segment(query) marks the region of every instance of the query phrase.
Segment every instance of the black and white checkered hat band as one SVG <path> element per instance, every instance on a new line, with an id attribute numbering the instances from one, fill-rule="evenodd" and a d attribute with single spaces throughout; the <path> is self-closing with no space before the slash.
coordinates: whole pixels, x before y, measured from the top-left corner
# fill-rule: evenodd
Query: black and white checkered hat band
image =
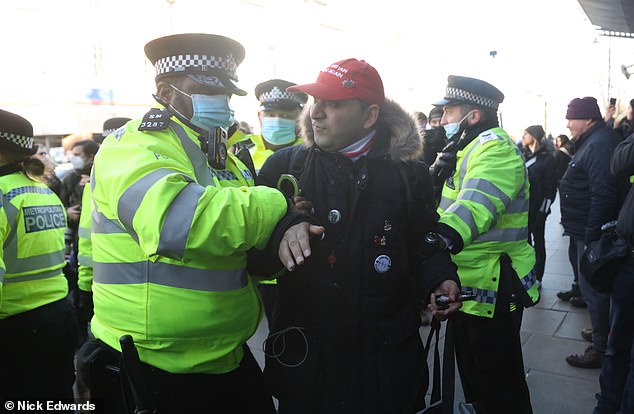
<path id="1" fill-rule="evenodd" d="M 270 92 L 269 91 L 262 93 L 257 99 L 262 103 L 273 102 L 281 100 L 288 100 L 293 101 L 301 106 L 305 103 L 294 93 L 285 91 L 281 91 L 278 87 L 274 86 Z"/>
<path id="2" fill-rule="evenodd" d="M 446 92 L 446 99 L 453 99 L 471 102 L 477 105 L 494 109 L 498 109 L 499 103 L 489 98 L 478 95 L 468 91 L 453 87 L 447 87 Z"/>
<path id="3" fill-rule="evenodd" d="M 4 132 L 0 131 L 0 139 L 4 139 L 15 144 L 20 147 L 29 150 L 33 149 L 33 141 L 34 143 L 33 137 L 29 137 L 11 133 Z"/>
<path id="4" fill-rule="evenodd" d="M 236 73 L 237 65 L 234 57 L 230 54 L 224 57 L 216 56 L 193 54 L 184 54 L 186 55 L 169 56 L 157 60 L 155 64 L 157 75 L 168 73 L 183 72 L 193 69 L 202 72 L 212 69 L 220 69 L 228 73 L 231 79 L 237 79 Z"/>

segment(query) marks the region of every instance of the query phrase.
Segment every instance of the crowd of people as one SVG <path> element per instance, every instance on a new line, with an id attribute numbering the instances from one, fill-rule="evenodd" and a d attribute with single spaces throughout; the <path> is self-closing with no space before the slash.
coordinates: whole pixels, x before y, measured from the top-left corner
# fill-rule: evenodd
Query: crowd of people
<path id="1" fill-rule="evenodd" d="M 538 303 L 547 260 L 543 230 L 558 191 L 565 235 L 570 237 L 569 255 L 574 277 L 571 290 L 557 293 L 561 299 L 588 308 L 593 326 L 579 333 L 591 342 L 585 353 L 565 358 L 575 368 L 602 368 L 596 413 L 634 412 L 633 308 L 629 298 L 634 288 L 634 253 L 623 260 L 609 292 L 597 289 L 583 273 L 581 263 L 588 244 L 601 238 L 603 225 L 618 218 L 617 233 L 634 247 L 630 177 L 634 172 L 632 101 L 625 117 L 615 120 L 612 106 L 602 114 L 594 97 L 573 98 L 566 112 L 570 136 L 548 137 L 542 125 L 529 125 L 516 143 L 499 124 L 497 111 L 506 96 L 495 86 L 477 78 L 449 75 L 445 94 L 428 113 L 409 113 L 386 95 L 380 73 L 368 62 L 349 57 L 322 68 L 314 83 L 301 84 L 273 78 L 255 86 L 260 134 L 236 119 L 230 100 L 248 94 L 238 85 L 237 69 L 246 55 L 242 44 L 224 36 L 190 33 L 157 38 L 145 45 L 145 54 L 156 70 L 155 104 L 141 119 L 113 118 L 104 122 L 103 140 L 78 140 L 68 149 L 72 169 L 60 179 L 34 142 L 32 123 L 16 114 L 0 110 L 0 232 L 3 242 L 0 283 L 0 331 L 0 353 L 11 356 L 0 373 L 0 390 L 7 399 L 70 400 L 67 412 L 80 411 L 93 400 L 98 412 L 375 413 L 416 413 L 424 409 L 430 380 L 418 327 L 447 320 L 447 335 L 452 335 L 465 400 L 479 414 L 533 413 L 524 367 L 520 331 L 524 310 Z M 269 326 L 263 371 L 246 344 L 265 314 Z"/>

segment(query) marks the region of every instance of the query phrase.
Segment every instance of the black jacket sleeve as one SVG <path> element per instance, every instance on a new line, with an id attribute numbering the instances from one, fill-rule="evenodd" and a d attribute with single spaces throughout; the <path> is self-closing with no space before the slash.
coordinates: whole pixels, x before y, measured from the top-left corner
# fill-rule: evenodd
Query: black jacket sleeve
<path id="1" fill-rule="evenodd" d="M 301 222 L 307 222 L 318 225 L 319 224 L 315 218 L 309 215 L 289 210 L 285 216 L 279 221 L 265 249 L 261 251 L 252 248 L 247 255 L 247 269 L 250 274 L 257 277 L 265 278 L 269 278 L 280 272 L 284 267 L 277 256 L 278 248 L 285 232 L 292 226 Z M 267 159 L 261 169 L 255 181 L 256 185 L 264 185 L 270 187 L 275 188 L 280 175 L 288 171 L 292 147 L 275 152 Z"/>
<path id="2" fill-rule="evenodd" d="M 546 157 L 546 173 L 544 178 L 545 182 L 545 198 L 551 200 L 551 202 L 555 200 L 557 190 L 558 180 L 557 176 L 554 172 L 556 169 L 556 163 L 553 152 L 549 152 Z"/>
<path id="3" fill-rule="evenodd" d="M 436 230 L 438 223 L 439 216 L 436 211 L 432 180 L 425 163 L 413 164 L 418 170 L 418 178 L 411 184 L 411 210 L 410 217 L 412 233 L 410 237 L 410 255 L 412 262 L 410 266 L 414 269 L 417 293 L 422 300 L 427 303 L 433 290 L 445 280 L 453 280 L 460 285 L 456 266 L 452 263 L 449 252 L 445 249 L 440 249 L 425 242 L 425 235 Z"/>
<path id="4" fill-rule="evenodd" d="M 600 141 L 595 143 L 588 149 L 592 155 L 584 158 L 585 170 L 588 178 L 588 182 L 590 193 L 590 209 L 588 215 L 588 220 L 584 238 L 586 244 L 592 241 L 600 239 L 601 233 L 600 227 L 611 219 L 614 219 L 617 212 L 618 192 L 616 180 L 610 171 L 609 164 L 614 147 Z"/>
<path id="5" fill-rule="evenodd" d="M 634 134 L 632 134 L 623 141 L 618 144 L 611 158 L 611 172 L 616 177 L 628 177 L 634 174 Z"/>

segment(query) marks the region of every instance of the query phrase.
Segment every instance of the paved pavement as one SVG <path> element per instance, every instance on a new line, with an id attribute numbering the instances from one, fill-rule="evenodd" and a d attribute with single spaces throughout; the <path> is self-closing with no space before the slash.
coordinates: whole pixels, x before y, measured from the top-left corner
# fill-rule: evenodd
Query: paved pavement
<path id="1" fill-rule="evenodd" d="M 560 223 L 559 205 L 556 200 L 546 224 L 546 235 L 547 257 L 541 300 L 538 305 L 525 311 L 521 334 L 525 367 L 534 413 L 541 414 L 591 413 L 595 405 L 595 395 L 599 390 L 599 369 L 582 369 L 569 366 L 564 360 L 566 356 L 572 353 L 582 353 L 588 345 L 580 336 L 581 328 L 590 327 L 590 319 L 586 309 L 578 309 L 558 299 L 555 294 L 561 290 L 568 290 L 572 281 L 572 271 L 567 256 L 568 238 L 562 236 L 562 228 Z M 250 341 L 249 345 L 259 363 L 263 365 L 262 343 L 268 333 L 265 320 Z M 462 398 L 460 383 L 456 380 L 457 398 Z M 430 328 L 421 328 L 421 334 L 425 339 Z"/>

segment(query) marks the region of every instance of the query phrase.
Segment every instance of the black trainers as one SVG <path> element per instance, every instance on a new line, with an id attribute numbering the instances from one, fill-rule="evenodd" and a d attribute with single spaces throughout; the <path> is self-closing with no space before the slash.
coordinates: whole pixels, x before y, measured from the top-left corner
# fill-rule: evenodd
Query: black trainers
<path id="1" fill-rule="evenodd" d="M 603 354 L 599 351 L 592 345 L 588 346 L 583 354 L 576 354 L 567 356 L 565 359 L 567 363 L 575 367 L 589 369 L 594 369 L 601 368 L 602 362 L 602 358 Z"/>
<path id="2" fill-rule="evenodd" d="M 583 298 L 584 297 L 578 296 L 572 296 L 569 301 L 572 306 L 579 308 L 587 308 L 587 305 Z"/>
<path id="3" fill-rule="evenodd" d="M 577 283 L 573 283 L 571 289 L 567 291 L 561 291 L 556 294 L 558 298 L 562 300 L 567 302 L 573 297 L 581 296 L 580 290 L 578 285 Z"/>
<path id="4" fill-rule="evenodd" d="M 585 340 L 592 343 L 593 333 L 592 334 L 592 329 L 588 328 L 583 328 L 581 331 L 581 337 Z"/>

